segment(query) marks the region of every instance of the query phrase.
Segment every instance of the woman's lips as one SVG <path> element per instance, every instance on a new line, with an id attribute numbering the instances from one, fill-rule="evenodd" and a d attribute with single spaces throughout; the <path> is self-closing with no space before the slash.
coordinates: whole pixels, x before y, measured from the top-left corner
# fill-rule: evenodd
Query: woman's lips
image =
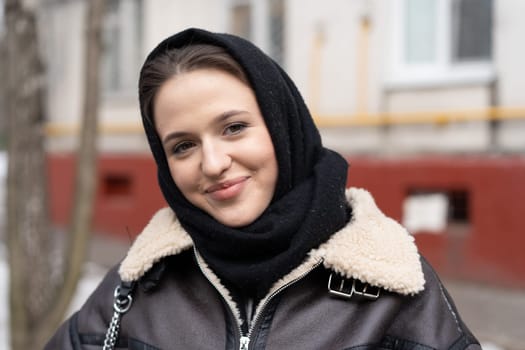
<path id="1" fill-rule="evenodd" d="M 216 184 L 209 187 L 205 190 L 205 193 L 214 200 L 221 201 L 228 200 L 233 198 L 237 196 L 243 189 L 246 182 L 249 178 L 248 176 L 243 176 Z"/>

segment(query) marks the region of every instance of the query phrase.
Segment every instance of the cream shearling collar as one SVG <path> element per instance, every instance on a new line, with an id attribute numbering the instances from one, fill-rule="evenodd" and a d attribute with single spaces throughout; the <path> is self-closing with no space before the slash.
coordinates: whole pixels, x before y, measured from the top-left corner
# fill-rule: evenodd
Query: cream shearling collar
<path id="1" fill-rule="evenodd" d="M 286 281 L 292 279 L 315 261 L 323 261 L 324 266 L 348 278 L 355 278 L 363 282 L 405 295 L 414 294 L 423 290 L 425 282 L 419 257 L 413 238 L 402 226 L 392 219 L 385 216 L 377 207 L 370 193 L 363 189 L 351 188 L 346 191 L 347 200 L 352 209 L 352 220 L 341 230 L 333 234 L 329 240 L 310 252 L 305 262 L 275 284 L 272 290 Z M 164 257 L 177 254 L 192 247 L 193 243 L 187 232 L 183 229 L 170 208 L 163 208 L 156 213 L 140 235 L 136 239 L 119 268 L 119 273 L 123 281 L 139 280 L 153 265 Z"/>

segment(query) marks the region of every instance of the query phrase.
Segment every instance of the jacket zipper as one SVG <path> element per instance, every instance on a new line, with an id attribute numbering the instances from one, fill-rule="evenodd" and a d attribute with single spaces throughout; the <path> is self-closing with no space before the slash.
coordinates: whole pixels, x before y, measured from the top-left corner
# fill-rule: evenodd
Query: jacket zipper
<path id="1" fill-rule="evenodd" d="M 208 275 L 206 271 L 203 270 L 199 255 L 195 247 L 193 247 L 195 257 L 198 265 L 201 271 L 206 278 L 210 283 L 219 293 L 225 302 L 229 311 L 233 317 L 236 323 L 237 329 L 240 335 L 239 350 L 248 350 L 252 334 L 258 321 L 263 313 L 265 309 L 272 299 L 284 290 L 293 284 L 299 281 L 320 265 L 324 261 L 321 259 L 319 260 L 312 266 L 306 271 L 299 276 L 285 284 L 276 290 L 268 296 L 261 307 L 258 307 L 259 311 L 255 315 L 252 322 L 247 334 L 244 334 L 238 320 L 234 315 L 234 313 L 226 299 L 211 280 Z"/>
<path id="2" fill-rule="evenodd" d="M 230 314 L 235 321 L 236 326 L 238 331 L 240 335 L 240 345 L 239 350 L 247 350 L 249 343 L 249 339 L 243 334 L 241 326 L 231 307 L 224 296 L 219 290 L 208 275 L 207 271 L 204 270 L 201 262 L 201 258 L 194 245 L 193 249 L 196 260 L 200 270 L 208 281 L 219 293 L 223 299 L 225 303 Z"/>
<path id="3" fill-rule="evenodd" d="M 247 336 L 241 335 L 240 340 L 240 345 L 239 349 L 242 350 L 248 350 L 249 342 L 250 342 L 250 338 Z"/>
<path id="4" fill-rule="evenodd" d="M 252 322 L 247 335 L 246 336 L 248 342 L 249 343 L 252 334 L 261 316 L 264 312 L 265 308 L 269 305 L 270 301 L 287 288 L 292 285 L 303 279 L 323 262 L 323 259 L 320 259 L 313 265 L 307 270 L 297 277 L 283 285 L 269 295 L 264 302 L 261 307 L 258 307 L 259 311 L 255 315 Z M 248 349 L 248 343 L 245 348 L 241 346 L 241 350 Z"/>

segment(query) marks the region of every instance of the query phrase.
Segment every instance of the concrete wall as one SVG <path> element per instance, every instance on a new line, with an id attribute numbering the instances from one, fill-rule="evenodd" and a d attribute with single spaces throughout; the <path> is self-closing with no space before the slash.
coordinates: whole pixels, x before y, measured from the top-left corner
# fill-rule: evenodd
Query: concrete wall
<path id="1" fill-rule="evenodd" d="M 172 0 L 156 0 L 154 1 L 143 1 L 144 10 L 144 25 L 143 29 L 144 37 L 144 57 L 157 44 L 166 37 L 189 27 L 198 27 L 205 28 L 212 31 L 224 31 L 226 27 L 226 0 L 194 0 L 190 1 Z"/>
<path id="2" fill-rule="evenodd" d="M 285 67 L 298 86 L 311 110 L 322 121 L 323 116 L 340 116 L 349 120 L 364 113 L 374 116 L 385 113 L 444 112 L 486 108 L 492 105 L 507 107 L 525 107 L 525 75 L 521 73 L 521 66 L 525 59 L 525 49 L 519 44 L 525 25 L 521 18 L 525 5 L 521 0 L 494 0 L 494 56 L 492 64 L 485 74 L 474 79 L 470 73 L 415 83 L 391 78 L 393 55 L 392 36 L 399 21 L 396 7 L 399 0 L 329 0 L 321 2 L 314 0 L 285 0 Z M 346 152 L 367 154 L 378 153 L 481 153 L 486 152 L 525 153 L 525 121 L 519 118 L 515 120 L 504 120 L 495 124 L 485 121 L 474 121 L 463 123 L 392 124 L 388 126 L 323 129 L 322 134 L 327 145 Z M 44 8 L 44 39 L 49 82 L 48 115 L 51 123 L 73 125 L 79 120 L 82 106 L 84 3 L 56 1 Z M 148 52 L 163 38 L 182 29 L 194 26 L 216 31 L 228 31 L 230 18 L 229 10 L 232 0 L 157 0 L 143 2 L 139 27 L 141 56 L 131 81 L 136 81 L 140 63 Z M 100 148 L 108 152 L 148 152 L 142 133 L 135 89 L 119 94 L 104 94 L 101 107 L 101 123 L 108 125 L 126 125 L 127 131 L 116 133 L 107 131 L 101 135 Z M 75 147 L 75 135 L 70 132 L 61 132 L 49 138 L 49 150 L 54 151 L 72 151 Z M 265 22 L 263 1 L 252 2 L 257 11 L 252 19 L 262 26 Z M 257 30 L 254 40 L 264 48 L 268 39 L 262 30 Z M 362 24 L 365 17 L 369 22 L 365 33 Z"/>
<path id="3" fill-rule="evenodd" d="M 47 119 L 50 123 L 51 135 L 47 140 L 48 150 L 52 152 L 70 152 L 75 150 L 77 146 L 76 132 L 82 115 L 84 92 L 84 59 L 85 15 L 86 7 L 84 2 L 74 1 L 70 2 L 49 2 L 49 6 L 43 6 L 39 23 L 48 85 L 46 106 L 47 110 Z M 134 75 L 125 79 L 134 81 L 128 90 L 109 94 L 101 91 L 101 103 L 99 113 L 100 124 L 127 124 L 140 121 L 140 116 L 135 86 L 139 64 L 132 58 L 128 58 L 121 63 L 134 66 L 126 70 Z M 121 134 L 116 136 L 103 132 L 99 139 L 99 149 L 104 152 L 139 152 L 147 150 L 147 144 L 144 137 L 138 128 L 125 136 Z M 142 44 L 138 41 L 136 45 Z"/>
<path id="4" fill-rule="evenodd" d="M 495 1 L 495 8 L 497 16 L 495 23 L 495 54 L 494 58 L 496 67 L 497 77 L 497 102 L 499 105 L 512 107 L 525 105 L 525 75 L 523 71 L 523 62 L 525 62 L 525 48 L 519 44 L 525 32 L 525 22 L 522 15 L 525 11 L 525 2 L 518 0 Z M 503 150 L 509 152 L 525 152 L 525 120 L 518 121 L 504 121 L 499 127 L 497 133 L 498 143 Z"/>
<path id="5" fill-rule="evenodd" d="M 85 3 L 77 1 L 56 3 L 42 8 L 42 14 L 39 22 L 44 63 L 48 82 L 47 117 L 50 122 L 75 123 L 79 120 L 82 106 L 82 98 L 84 89 L 83 82 L 84 47 L 85 9 Z"/>
<path id="6" fill-rule="evenodd" d="M 354 77 L 356 73 L 357 63 L 355 54 L 360 1 L 331 0 L 331 6 L 321 5 L 317 0 L 289 0 L 287 8 L 287 27 L 286 36 L 287 50 L 286 65 L 290 74 L 303 94 L 310 107 L 320 114 L 346 114 L 356 109 L 356 82 Z M 312 70 L 318 72 L 318 78 L 313 76 Z"/>

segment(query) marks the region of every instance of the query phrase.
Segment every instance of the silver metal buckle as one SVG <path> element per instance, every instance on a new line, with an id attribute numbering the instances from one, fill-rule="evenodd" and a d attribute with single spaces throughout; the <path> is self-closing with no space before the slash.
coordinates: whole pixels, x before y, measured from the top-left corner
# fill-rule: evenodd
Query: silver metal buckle
<path id="1" fill-rule="evenodd" d="M 370 284 L 361 282 L 353 278 L 352 279 L 347 279 L 340 277 L 340 281 L 338 284 L 336 280 L 337 277 L 334 277 L 334 273 L 331 273 L 329 277 L 328 284 L 328 290 L 330 294 L 341 298 L 350 299 L 354 294 L 369 300 L 377 300 L 380 295 L 380 287 L 371 286 Z M 350 280 L 353 282 L 350 284 L 345 282 L 350 282 Z"/>
<path id="2" fill-rule="evenodd" d="M 121 314 L 123 314 L 127 312 L 130 308 L 133 300 L 131 295 L 130 294 L 124 295 L 121 294 L 121 286 L 117 286 L 114 292 L 114 302 L 113 306 L 115 311 Z"/>

